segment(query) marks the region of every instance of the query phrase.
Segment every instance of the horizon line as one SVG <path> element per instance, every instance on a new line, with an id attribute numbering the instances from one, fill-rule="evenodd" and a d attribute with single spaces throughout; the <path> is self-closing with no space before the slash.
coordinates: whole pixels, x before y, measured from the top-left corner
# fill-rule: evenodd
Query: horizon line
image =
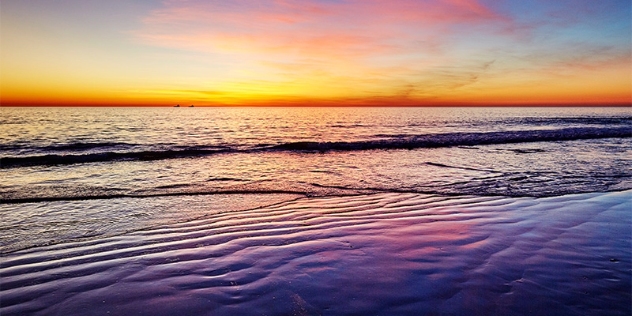
<path id="1" fill-rule="evenodd" d="M 267 107 L 272 108 L 447 108 L 470 107 L 474 108 L 479 107 L 494 107 L 498 108 L 505 107 L 632 107 L 632 102 L 628 103 L 563 103 L 557 104 L 553 103 L 547 104 L 532 104 L 528 103 L 506 104 L 438 104 L 418 105 L 402 104 L 404 105 L 372 104 L 356 104 L 352 105 L 346 104 L 319 104 L 309 105 L 269 104 L 261 105 L 249 104 L 229 105 L 225 104 L 217 105 L 202 105 L 188 104 L 182 105 L 172 104 L 168 105 L 162 104 L 19 104 L 0 104 L 0 107 L 16 107 L 31 108 L 35 107 L 42 108 L 51 107 L 49 108 L 60 107 L 83 107 L 87 108 L 94 107 L 124 107 L 128 108 L 153 107 L 161 107 L 188 108 L 192 107 L 203 108 L 263 108 Z"/>

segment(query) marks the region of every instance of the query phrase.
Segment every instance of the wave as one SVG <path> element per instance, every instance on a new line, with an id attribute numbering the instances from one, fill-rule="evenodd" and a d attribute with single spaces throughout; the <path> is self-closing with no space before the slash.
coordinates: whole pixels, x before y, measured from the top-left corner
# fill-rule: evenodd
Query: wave
<path id="1" fill-rule="evenodd" d="M 271 151 L 277 152 L 281 151 L 310 153 L 312 152 L 347 151 L 435 148 L 444 147 L 467 146 L 537 142 L 549 142 L 609 138 L 627 138 L 632 137 L 632 127 L 626 127 L 606 128 L 584 127 L 582 128 L 569 128 L 550 130 L 532 130 L 489 132 L 462 132 L 408 136 L 400 135 L 385 139 L 381 138 L 372 140 L 322 142 L 312 141 L 290 142 L 273 145 L 263 144 L 254 145 L 248 149 L 225 146 L 220 147 L 206 146 L 177 146 L 165 149 L 121 152 L 112 151 L 93 153 L 35 155 L 16 157 L 0 157 L 0 168 L 6 168 L 32 166 L 55 165 L 132 160 L 156 160 L 195 157 L 227 153 L 247 153 Z M 96 144 L 74 145 L 74 147 L 88 147 L 97 148 Z"/>
<path id="2" fill-rule="evenodd" d="M 519 125 L 533 125 L 537 126 L 542 125 L 575 124 L 588 125 L 602 125 L 606 126 L 623 125 L 628 125 L 632 124 L 632 117 L 626 116 L 620 117 L 569 117 L 559 118 L 537 117 L 529 117 L 509 119 L 504 119 L 502 122 Z"/>
<path id="3" fill-rule="evenodd" d="M 105 200 L 127 198 L 141 199 L 163 197 L 201 196 L 224 195 L 275 195 L 282 194 L 308 196 L 309 194 L 303 190 L 276 190 L 270 189 L 250 190 L 246 189 L 242 190 L 236 189 L 215 189 L 217 190 L 197 191 L 183 191 L 156 193 L 134 194 L 122 193 L 118 194 L 114 193 L 92 194 L 85 195 L 51 196 L 40 196 L 14 197 L 5 198 L 0 196 L 0 204 L 17 204 L 32 203 L 66 201 Z M 176 185 L 172 186 L 165 186 L 159 187 L 156 189 L 166 189 L 182 187 L 186 187 L 188 185 Z M 351 192 L 348 194 L 358 194 L 358 192 L 367 192 L 374 193 L 370 190 L 359 190 L 347 189 Z M 381 192 L 388 192 L 386 189 Z"/>
<path id="4" fill-rule="evenodd" d="M 131 152 L 106 152 L 82 154 L 71 154 L 65 155 L 53 154 L 29 156 L 17 157 L 4 157 L 0 158 L 0 168 L 22 167 L 29 166 L 58 165 L 98 162 L 139 160 L 144 161 L 204 156 L 226 152 L 226 150 L 220 149 L 211 149 L 189 148 L 191 149 L 171 150 L 155 150 Z"/>
<path id="5" fill-rule="evenodd" d="M 594 127 L 623 127 L 632 125 L 632 116 L 619 116 L 605 117 L 591 116 L 563 117 L 551 117 L 531 116 L 521 117 L 516 117 L 490 118 L 483 120 L 468 120 L 459 123 L 468 126 L 501 126 L 524 127 L 538 127 L 561 128 Z M 445 120 L 437 123 L 454 124 L 454 121 Z"/>
<path id="6" fill-rule="evenodd" d="M 134 144 L 130 144 L 121 142 L 79 142 L 75 143 L 61 144 L 48 146 L 44 149 L 55 151 L 86 151 L 100 148 L 117 147 L 132 147 Z"/>
<path id="7" fill-rule="evenodd" d="M 75 142 L 73 143 L 51 144 L 52 145 L 43 146 L 35 148 L 31 147 L 27 144 L 0 144 L 0 149 L 5 150 L 16 150 L 33 149 L 44 152 L 49 151 L 85 151 L 102 148 L 115 147 L 125 147 L 129 148 L 135 146 L 132 144 L 121 142 Z"/>
<path id="8" fill-rule="evenodd" d="M 474 171 L 478 171 L 492 173 L 498 173 L 498 171 L 493 170 L 489 170 L 474 168 L 465 167 L 461 166 L 453 166 L 441 163 L 431 162 L 425 162 L 426 165 L 428 165 L 443 168 L 448 168 L 466 170 Z"/>
<path id="9" fill-rule="evenodd" d="M 620 127 L 618 128 L 570 128 L 551 130 L 527 130 L 519 131 L 451 133 L 420 135 L 400 135 L 392 138 L 362 141 L 314 142 L 307 141 L 286 143 L 272 146 L 265 149 L 280 151 L 347 151 L 389 149 L 407 149 L 430 148 L 502 144 L 536 142 L 563 141 L 608 138 L 625 138 L 632 137 L 632 127 Z"/>

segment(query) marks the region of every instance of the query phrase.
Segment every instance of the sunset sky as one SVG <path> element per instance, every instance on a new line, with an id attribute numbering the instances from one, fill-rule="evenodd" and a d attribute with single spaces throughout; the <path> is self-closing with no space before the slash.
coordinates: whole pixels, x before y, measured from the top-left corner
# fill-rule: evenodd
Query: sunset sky
<path id="1" fill-rule="evenodd" d="M 382 1 L 337 0 L 265 1 L 241 0 L 223 1 L 16 0 L 1 2 L 0 98 L 3 105 L 326 105 L 597 105 L 630 104 L 632 99 L 631 4 L 629 0 L 399 0 Z"/>

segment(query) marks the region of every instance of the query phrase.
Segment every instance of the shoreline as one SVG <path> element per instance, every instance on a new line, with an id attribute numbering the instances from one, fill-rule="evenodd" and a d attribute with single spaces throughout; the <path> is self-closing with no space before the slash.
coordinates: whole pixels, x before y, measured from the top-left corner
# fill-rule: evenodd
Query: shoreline
<path id="1" fill-rule="evenodd" d="M 85 197 L 33 200 L 29 199 L 24 202 L 5 202 L 0 199 L 0 212 L 8 212 L 12 210 L 9 206 L 19 207 L 23 205 L 30 205 L 44 203 L 66 202 L 89 203 L 108 200 L 129 199 L 193 198 L 214 197 L 225 198 L 230 196 L 259 198 L 264 197 L 269 197 L 274 201 L 259 203 L 251 202 L 245 206 L 241 203 L 237 206 L 228 206 L 226 200 L 218 206 L 214 206 L 210 212 L 205 209 L 209 203 L 216 203 L 216 201 L 208 200 L 197 201 L 196 209 L 199 214 L 195 216 L 190 216 L 146 226 L 130 229 L 117 231 L 113 233 L 92 235 L 77 237 L 45 244 L 37 244 L 21 247 L 12 246 L 5 241 L 5 246 L 0 242 L 0 255 L 9 255 L 16 252 L 29 250 L 33 248 L 48 247 L 69 243 L 84 242 L 125 235 L 175 225 L 185 225 L 189 222 L 210 218 L 219 214 L 254 211 L 262 208 L 273 207 L 279 204 L 290 203 L 305 200 L 328 198 L 348 198 L 387 194 L 411 194 L 452 198 L 483 197 L 517 199 L 525 198 L 534 199 L 543 199 L 568 196 L 590 194 L 603 194 L 632 191 L 632 188 L 625 187 L 599 192 L 584 192 L 537 196 L 530 196 L 524 195 L 512 196 L 497 194 L 477 194 L 437 193 L 433 191 L 425 192 L 402 190 L 354 189 L 338 188 L 333 189 L 347 189 L 349 193 L 340 192 L 329 194 L 323 192 L 319 195 L 296 191 L 245 192 L 239 191 L 196 192 L 191 193 L 182 192 L 148 195 L 127 195 L 103 198 L 97 197 Z M 11 226 L 10 222 L 5 226 Z M 139 216 L 132 214 L 132 217 Z M 5 209 L 1 209 L 4 204 Z"/>

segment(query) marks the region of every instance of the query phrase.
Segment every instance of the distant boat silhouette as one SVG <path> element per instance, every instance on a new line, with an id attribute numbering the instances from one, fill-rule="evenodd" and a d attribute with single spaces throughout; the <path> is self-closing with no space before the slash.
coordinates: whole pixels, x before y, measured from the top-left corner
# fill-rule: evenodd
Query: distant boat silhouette
<path id="1" fill-rule="evenodd" d="M 194 107 L 194 105 L 190 105 L 189 107 Z"/>
<path id="2" fill-rule="evenodd" d="M 180 107 L 179 103 L 178 105 L 173 106 L 175 107 Z"/>

